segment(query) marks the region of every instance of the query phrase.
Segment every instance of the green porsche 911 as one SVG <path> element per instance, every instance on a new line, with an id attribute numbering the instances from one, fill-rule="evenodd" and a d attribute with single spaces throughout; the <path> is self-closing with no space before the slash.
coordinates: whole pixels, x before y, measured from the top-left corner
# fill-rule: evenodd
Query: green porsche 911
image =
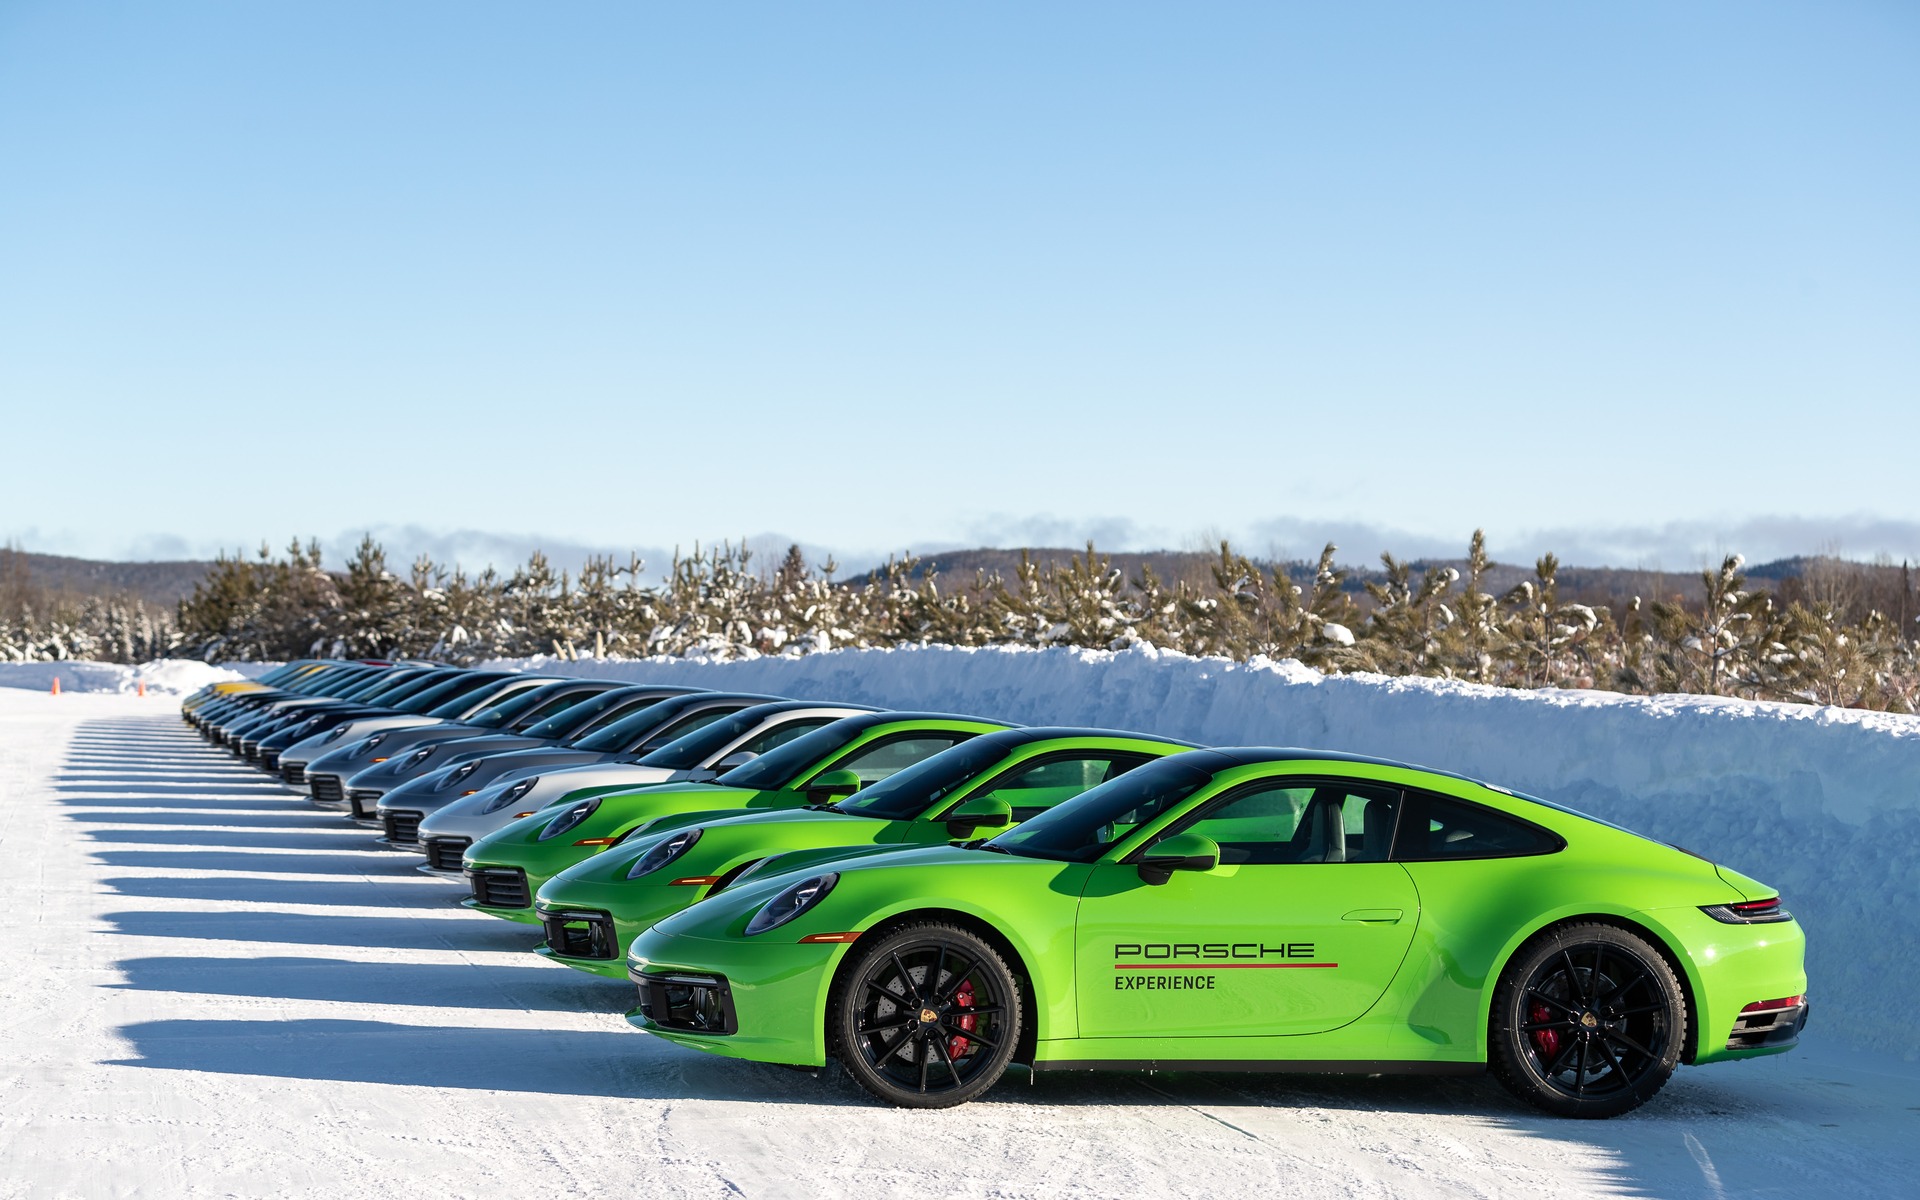
<path id="1" fill-rule="evenodd" d="M 533 897 L 543 884 L 566 868 L 625 845 L 659 825 L 683 818 L 796 808 L 838 800 L 977 737 L 1007 728 L 1006 724 L 969 716 L 912 712 L 871 712 L 843 718 L 813 729 L 707 782 L 682 781 L 615 790 L 590 789 L 568 794 L 486 836 L 465 849 L 462 866 L 474 892 L 467 906 L 504 919 L 531 923 L 537 920 Z M 608 949 L 603 973 L 622 976 L 621 954 Z"/>
<path id="2" fill-rule="evenodd" d="M 631 1023 L 691 1048 L 760 1061 L 818 1067 L 834 1056 L 872 1094 L 900 1105 L 940 1108 L 981 1095 L 1016 1061 L 1040 1071 L 1111 1069 L 1492 1073 L 1520 1097 L 1553 1114 L 1610 1117 L 1649 1100 L 1678 1066 L 1772 1054 L 1793 1047 L 1808 1017 L 1803 934 L 1771 888 L 1696 856 L 1553 804 L 1441 772 L 1315 750 L 1197 750 L 1150 762 L 987 841 L 862 853 L 743 881 L 641 932 L 627 962 L 641 999 Z"/>
<path id="3" fill-rule="evenodd" d="M 1010 729 L 984 734 L 917 763 L 836 803 L 739 815 L 714 811 L 656 824 L 646 836 L 562 870 L 539 889 L 535 905 L 549 938 L 541 953 L 580 970 L 625 977 L 624 954 L 634 935 L 661 919 L 752 874 L 780 873 L 812 860 L 838 858 L 859 847 L 941 844 L 1024 821 L 1147 762 L 1195 748 L 1189 743 L 1100 729 L 1044 727 Z"/>

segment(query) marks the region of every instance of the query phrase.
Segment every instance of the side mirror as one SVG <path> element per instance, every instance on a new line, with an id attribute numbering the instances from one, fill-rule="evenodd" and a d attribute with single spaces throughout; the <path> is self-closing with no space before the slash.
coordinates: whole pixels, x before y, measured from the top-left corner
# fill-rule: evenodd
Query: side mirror
<path id="1" fill-rule="evenodd" d="M 850 769 L 840 769 L 821 773 L 808 782 L 804 791 L 811 803 L 825 803 L 837 798 L 850 795 L 860 790 L 862 782 L 857 772 Z"/>
<path id="2" fill-rule="evenodd" d="M 722 773 L 737 767 L 745 765 L 758 757 L 756 753 L 746 750 L 736 750 L 718 761 L 714 766 L 714 771 Z"/>
<path id="3" fill-rule="evenodd" d="M 1005 827 L 1012 822 L 1012 809 L 1006 801 L 996 796 L 984 795 L 969 799 L 948 812 L 944 818 L 950 838 L 958 839 L 970 837 L 978 827 Z"/>
<path id="4" fill-rule="evenodd" d="M 1147 884 L 1157 886 L 1167 883 L 1174 871 L 1210 871 L 1219 864 L 1220 848 L 1213 839 L 1194 833 L 1182 833 L 1161 840 L 1150 847 L 1137 866 L 1140 877 Z"/>

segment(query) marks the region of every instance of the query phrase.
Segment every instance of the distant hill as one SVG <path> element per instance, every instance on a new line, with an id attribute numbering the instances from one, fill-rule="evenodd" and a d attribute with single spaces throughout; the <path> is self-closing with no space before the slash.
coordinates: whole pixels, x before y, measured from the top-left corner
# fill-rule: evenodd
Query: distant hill
<path id="1" fill-rule="evenodd" d="M 154 605 L 170 608 L 191 593 L 194 586 L 204 579 L 214 564 L 208 561 L 117 562 L 84 559 L 0 548 L 0 572 L 16 579 L 21 568 L 25 568 L 26 582 L 35 588 L 57 595 L 131 595 Z"/>
<path id="2" fill-rule="evenodd" d="M 1557 575 L 1561 600 L 1622 608 L 1634 598 L 1698 600 L 1703 595 L 1699 570 L 1671 572 L 1626 568 L 1561 567 Z M 1801 556 L 1745 567 L 1750 586 L 1781 590 L 1788 580 L 1803 581 L 1808 574 L 1828 570 L 1860 582 L 1885 586 L 1898 578 L 1903 568 Z M 916 575 L 935 570 L 950 585 L 965 586 L 980 572 L 1015 579 L 1022 550 L 982 548 L 929 554 L 922 559 Z M 1216 554 L 1182 551 L 1107 554 L 1107 558 L 1131 580 L 1148 564 L 1164 582 L 1208 579 Z M 1534 566 L 1495 562 L 1484 576 L 1486 590 L 1497 595 L 1534 576 Z M 1386 574 L 1377 567 L 1349 567 L 1345 589 L 1360 594 L 1367 582 L 1384 582 Z M 1083 552 L 1062 548 L 1037 548 L 1026 551 L 1039 564 L 1066 563 Z M 1428 570 L 1450 566 L 1465 572 L 1464 559 L 1415 559 L 1410 564 L 1416 577 Z M 1314 563 L 1287 563 L 1288 576 L 1301 585 L 1312 580 Z M 1270 570 L 1273 562 L 1254 559 L 1257 565 Z M 863 581 L 874 577 L 869 574 L 855 577 Z"/>
<path id="3" fill-rule="evenodd" d="M 208 561 L 119 562 L 84 559 L 0 548 L 0 577 L 16 579 L 22 565 L 33 588 L 74 596 L 128 594 L 168 609 L 187 596 L 215 564 Z M 1819 581 L 1870 594 L 1892 615 L 1911 612 L 1904 603 L 1880 598 L 1884 595 L 1911 593 L 1901 567 L 1801 556 L 1746 566 L 1750 586 L 1769 588 L 1791 596 L 1805 595 Z M 1558 575 L 1562 600 L 1621 608 L 1634 597 L 1697 600 L 1701 594 L 1699 571 L 1661 572 L 1624 568 L 1562 567 Z M 1020 549 L 978 548 L 925 555 L 915 574 L 937 571 L 949 586 L 966 586 L 980 571 L 1014 579 L 1022 553 Z M 1214 554 L 1169 550 L 1110 554 L 1112 564 L 1134 580 L 1148 564 L 1165 582 L 1208 580 Z M 1532 565 L 1495 563 L 1486 576 L 1487 591 L 1500 594 L 1533 575 Z M 1385 580 L 1378 567 L 1350 567 L 1346 589 L 1359 594 L 1365 583 Z M 1065 563 L 1082 552 L 1064 548 L 1035 548 L 1028 551 L 1038 563 Z M 1412 560 L 1415 574 L 1448 565 L 1464 571 L 1464 559 Z M 1303 585 L 1312 579 L 1313 563 L 1287 563 L 1288 575 Z M 846 582 L 866 582 L 873 573 L 852 575 Z M 1264 570 L 1273 564 L 1255 559 Z"/>

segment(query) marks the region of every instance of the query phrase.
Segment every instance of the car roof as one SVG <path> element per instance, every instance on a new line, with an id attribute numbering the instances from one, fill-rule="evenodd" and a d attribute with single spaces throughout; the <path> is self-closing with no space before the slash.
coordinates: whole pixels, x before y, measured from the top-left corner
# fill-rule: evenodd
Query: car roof
<path id="1" fill-rule="evenodd" d="M 1510 789 L 1452 771 L 1396 760 L 1329 750 L 1297 747 L 1211 747 L 1213 752 L 1242 765 L 1281 761 L 1320 761 L 1350 763 L 1415 771 L 1485 787 L 1504 794 L 1518 795 Z"/>
<path id="2" fill-rule="evenodd" d="M 1010 748 L 1039 741 L 1072 738 L 1111 738 L 1172 744 L 1198 750 L 1208 748 L 1196 743 L 1142 732 L 1095 727 L 1053 726 L 1018 727 L 981 735 L 982 739 L 1005 745 Z"/>
<path id="3" fill-rule="evenodd" d="M 1023 728 L 1017 724 L 1002 719 L 944 712 L 876 710 L 872 713 L 846 719 L 852 721 L 859 721 L 865 726 L 910 722 L 961 722 L 1000 725 L 1009 730 Z"/>

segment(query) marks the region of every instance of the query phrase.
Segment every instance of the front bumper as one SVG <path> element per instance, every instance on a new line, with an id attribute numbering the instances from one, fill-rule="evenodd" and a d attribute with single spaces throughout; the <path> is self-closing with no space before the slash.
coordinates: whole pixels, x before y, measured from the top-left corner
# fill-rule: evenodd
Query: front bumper
<path id="1" fill-rule="evenodd" d="M 620 952 L 611 915 L 602 910 L 539 906 L 536 911 L 546 939 L 544 945 L 535 950 L 542 956 L 576 969 L 613 978 L 625 978 L 626 972 L 624 956 Z"/>
<path id="2" fill-rule="evenodd" d="M 638 993 L 638 1011 L 642 1021 L 664 1031 L 699 1036 L 732 1036 L 738 1032 L 738 1021 L 729 984 L 725 977 L 711 974 L 660 973 L 631 975 Z"/>
<path id="3" fill-rule="evenodd" d="M 475 866 L 466 868 L 464 872 L 472 892 L 471 897 L 461 903 L 466 907 L 511 921 L 529 924 L 538 923 L 532 905 L 532 892 L 524 871 L 513 868 Z"/>
<path id="4" fill-rule="evenodd" d="M 591 881 L 569 878 L 543 889 L 536 884 L 536 913 L 550 934 L 544 956 L 581 970 L 617 978 L 626 978 L 625 956 L 637 938 L 656 923 L 688 907 L 709 892 L 707 886 L 642 884 L 635 882 Z M 576 940 L 555 937 L 547 915 L 563 911 L 597 913 L 604 917 L 611 953 L 582 954 L 569 951 L 578 944 Z"/>
<path id="5" fill-rule="evenodd" d="M 636 1027 L 684 1046 L 720 1055 L 777 1064 L 819 1067 L 826 1063 L 825 1006 L 835 970 L 848 945 L 841 943 L 804 944 L 780 939 L 781 929 L 755 937 L 723 940 L 664 935 L 650 929 L 636 938 L 628 960 L 628 977 L 643 989 L 670 982 L 677 976 L 695 979 L 703 976 L 723 981 L 734 1033 L 699 1030 L 648 1014 L 651 996 L 627 1014 L 627 1020 Z"/>
<path id="6" fill-rule="evenodd" d="M 411 851 L 423 851 L 419 836 L 420 825 L 426 814 L 420 811 L 404 810 L 381 810 L 380 820 L 384 833 L 384 842 L 393 848 Z"/>
<path id="7" fill-rule="evenodd" d="M 344 778 L 336 774 L 319 773 L 307 775 L 306 782 L 311 802 L 318 807 L 334 810 L 344 810 L 347 806 Z"/>
<path id="8" fill-rule="evenodd" d="M 468 838 L 427 837 L 421 845 L 428 861 L 419 869 L 434 874 L 465 879 L 464 853 L 472 843 Z"/>

